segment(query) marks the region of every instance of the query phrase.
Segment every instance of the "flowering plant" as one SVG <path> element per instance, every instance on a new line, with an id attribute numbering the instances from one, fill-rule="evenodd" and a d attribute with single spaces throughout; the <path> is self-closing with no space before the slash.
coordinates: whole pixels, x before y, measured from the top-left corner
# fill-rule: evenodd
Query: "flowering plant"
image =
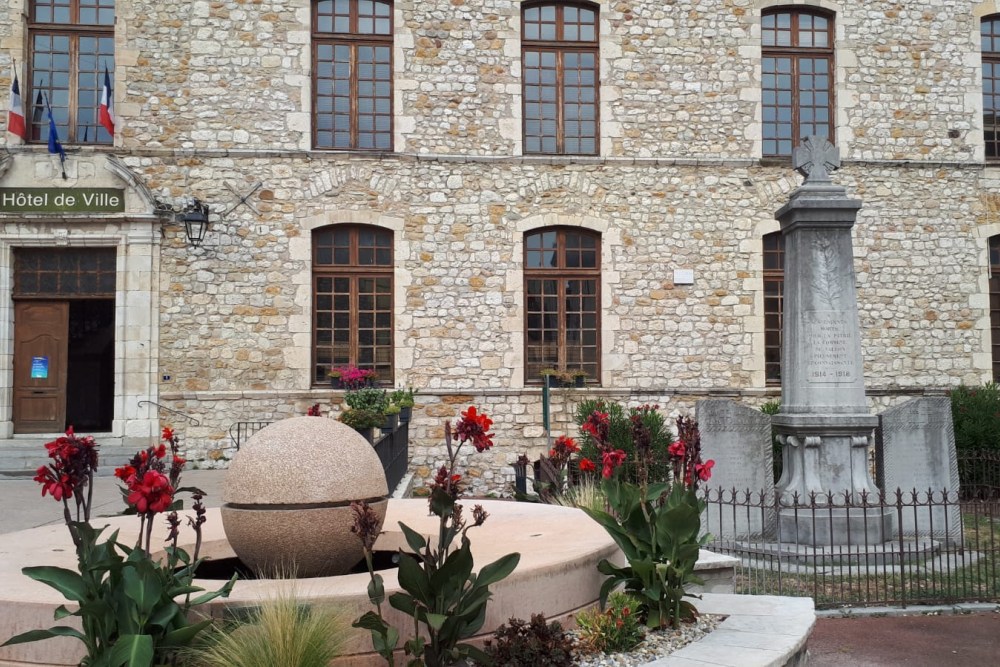
<path id="1" fill-rule="evenodd" d="M 79 616 L 82 632 L 68 625 L 26 632 L 5 641 L 4 646 L 61 636 L 79 638 L 86 647 L 85 665 L 147 665 L 168 661 L 176 650 L 186 645 L 212 621 L 189 622 L 188 614 L 191 607 L 230 593 L 235 577 L 217 591 L 190 598 L 203 590 L 193 585 L 205 516 L 202 491 L 177 487 L 185 461 L 178 453 L 178 439 L 170 428 L 163 429 L 163 444 L 138 452 L 128 464 L 116 470 L 115 475 L 126 485 L 122 492 L 128 506 L 141 517 L 138 544 L 134 548 L 118 542 L 118 530 L 105 541 L 98 541 L 102 530 L 89 525 L 93 476 L 97 466 L 96 445 L 91 437 L 79 438 L 68 428 L 66 435 L 46 445 L 53 463 L 39 469 L 35 479 L 43 485 L 42 495 L 49 494 L 63 503 L 65 520 L 77 550 L 78 571 L 49 566 L 24 568 L 22 573 L 59 591 L 79 607 L 71 612 L 61 605 L 54 617 Z M 194 515 L 187 518 L 197 535 L 193 557 L 176 545 L 181 521 L 175 508 L 175 495 L 181 491 L 192 491 Z M 155 562 L 150 555 L 150 540 L 154 517 L 167 511 L 168 532 L 165 563 Z M 77 504 L 77 521 L 73 520 L 67 503 L 74 498 Z"/>
<path id="2" fill-rule="evenodd" d="M 444 431 L 448 460 L 436 473 L 429 497 L 430 510 L 439 520 L 437 546 L 432 547 L 426 538 L 403 523 L 399 524 L 407 543 L 414 553 L 401 552 L 398 579 L 403 591 L 389 596 L 388 604 L 414 618 L 414 636 L 404 643 L 404 650 L 414 663 L 436 667 L 471 659 L 489 665 L 489 657 L 480 649 L 459 641 L 474 635 L 484 624 L 486 604 L 490 598 L 489 586 L 507 577 L 519 563 L 520 553 L 509 554 L 485 566 L 476 575 L 468 531 L 483 524 L 489 515 L 479 504 L 473 507 L 471 524 L 464 518 L 462 505 L 457 502 L 467 487 L 462 475 L 455 469 L 460 450 L 468 443 L 480 453 L 492 447 L 491 419 L 471 405 L 454 425 L 446 422 Z M 373 534 L 377 525 L 366 502 L 352 503 L 356 518 L 353 530 L 361 539 L 370 573 L 369 597 L 377 612 L 368 611 L 353 626 L 371 631 L 374 646 L 390 665 L 394 664 L 393 652 L 400 634 L 383 619 L 381 605 L 385 597 L 382 579 L 372 568 L 371 554 L 377 534 Z M 453 548 L 455 539 L 460 539 L 460 546 Z M 419 632 L 422 625 L 427 641 Z"/>
<path id="3" fill-rule="evenodd" d="M 42 497 L 48 494 L 63 505 L 64 520 L 69 530 L 75 545 L 79 548 L 80 538 L 74 527 L 75 522 L 89 521 L 93 490 L 93 477 L 98 465 L 98 446 L 92 436 L 77 437 L 71 425 L 64 435 L 44 445 L 52 462 L 37 469 L 34 480 L 42 485 Z M 70 508 L 70 499 L 75 502 L 75 520 Z"/>
<path id="4" fill-rule="evenodd" d="M 362 369 L 357 367 L 352 364 L 345 365 L 347 366 L 331 368 L 328 374 L 331 378 L 339 378 L 344 389 L 358 389 L 369 385 L 377 379 L 377 372 L 371 369 Z"/>
<path id="5" fill-rule="evenodd" d="M 671 472 L 665 481 L 651 481 L 650 472 L 657 468 L 656 454 L 651 446 L 654 434 L 650 431 L 648 409 L 633 413 L 630 423 L 636 482 L 622 478 L 624 451 L 615 448 L 610 438 L 607 414 L 596 410 L 585 419 L 583 429 L 599 451 L 603 477 L 602 488 L 607 496 L 610 512 L 585 507 L 581 509 L 601 524 L 622 550 L 628 562 L 624 568 L 603 559 L 597 569 L 608 577 L 601 589 L 602 608 L 609 593 L 621 585 L 640 600 L 639 613 L 649 627 L 673 626 L 696 615 L 695 607 L 682 598 L 694 597 L 685 592 L 685 585 L 702 582 L 694 573 L 700 549 L 708 540 L 708 536 L 700 537 L 700 517 L 705 502 L 697 494 L 699 483 L 709 480 L 714 461 L 701 461 L 700 436 L 696 422 L 686 416 L 676 419 L 677 440 L 668 447 L 665 465 Z"/>

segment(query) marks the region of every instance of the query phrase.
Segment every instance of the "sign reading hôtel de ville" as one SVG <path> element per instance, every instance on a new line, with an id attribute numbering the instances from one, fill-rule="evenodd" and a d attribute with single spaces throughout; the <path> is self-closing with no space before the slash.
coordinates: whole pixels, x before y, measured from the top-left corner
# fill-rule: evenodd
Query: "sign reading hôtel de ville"
<path id="1" fill-rule="evenodd" d="M 104 213 L 125 212 L 124 189 L 106 188 L 47 188 L 9 187 L 0 189 L 0 213 Z"/>

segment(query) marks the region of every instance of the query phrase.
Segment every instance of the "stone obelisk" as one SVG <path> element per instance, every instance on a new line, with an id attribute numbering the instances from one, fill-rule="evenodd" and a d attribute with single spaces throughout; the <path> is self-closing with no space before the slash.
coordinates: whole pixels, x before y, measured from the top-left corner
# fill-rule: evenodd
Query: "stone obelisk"
<path id="1" fill-rule="evenodd" d="M 844 188 L 831 182 L 830 172 L 840 167 L 839 151 L 824 138 L 811 136 L 793 152 L 793 165 L 806 179 L 775 216 L 781 223 L 785 251 L 782 356 L 782 407 L 771 421 L 783 446 L 783 474 L 777 485 L 784 503 L 797 505 L 826 504 L 830 492 L 843 504 L 845 493 L 857 503 L 863 491 L 878 497 L 868 469 L 868 450 L 878 418 L 869 414 L 866 401 L 851 233 L 862 201 L 848 197 Z M 822 544 L 881 542 L 891 538 L 891 520 L 877 512 L 825 510 L 815 513 L 820 525 L 783 516 L 784 540 Z"/>

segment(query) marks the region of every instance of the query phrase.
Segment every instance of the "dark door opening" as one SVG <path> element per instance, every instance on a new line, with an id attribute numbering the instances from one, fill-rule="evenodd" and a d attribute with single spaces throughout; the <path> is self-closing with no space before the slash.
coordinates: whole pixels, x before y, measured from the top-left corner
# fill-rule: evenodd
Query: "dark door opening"
<path id="1" fill-rule="evenodd" d="M 68 366 L 66 392 L 66 424 L 81 432 L 106 432 L 112 429 L 114 389 L 114 319 L 115 303 L 113 299 L 87 299 L 69 301 L 69 325 Z"/>

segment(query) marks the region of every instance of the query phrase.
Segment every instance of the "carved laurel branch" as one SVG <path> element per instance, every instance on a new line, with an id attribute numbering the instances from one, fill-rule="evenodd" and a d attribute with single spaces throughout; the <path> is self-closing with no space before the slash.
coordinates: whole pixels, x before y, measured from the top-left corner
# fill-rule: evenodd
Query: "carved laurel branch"
<path id="1" fill-rule="evenodd" d="M 831 238 L 824 236 L 813 238 L 814 255 L 816 263 L 812 278 L 812 286 L 818 301 L 824 305 L 826 310 L 837 310 L 842 294 L 842 281 L 838 279 L 841 267 L 841 263 Z"/>

